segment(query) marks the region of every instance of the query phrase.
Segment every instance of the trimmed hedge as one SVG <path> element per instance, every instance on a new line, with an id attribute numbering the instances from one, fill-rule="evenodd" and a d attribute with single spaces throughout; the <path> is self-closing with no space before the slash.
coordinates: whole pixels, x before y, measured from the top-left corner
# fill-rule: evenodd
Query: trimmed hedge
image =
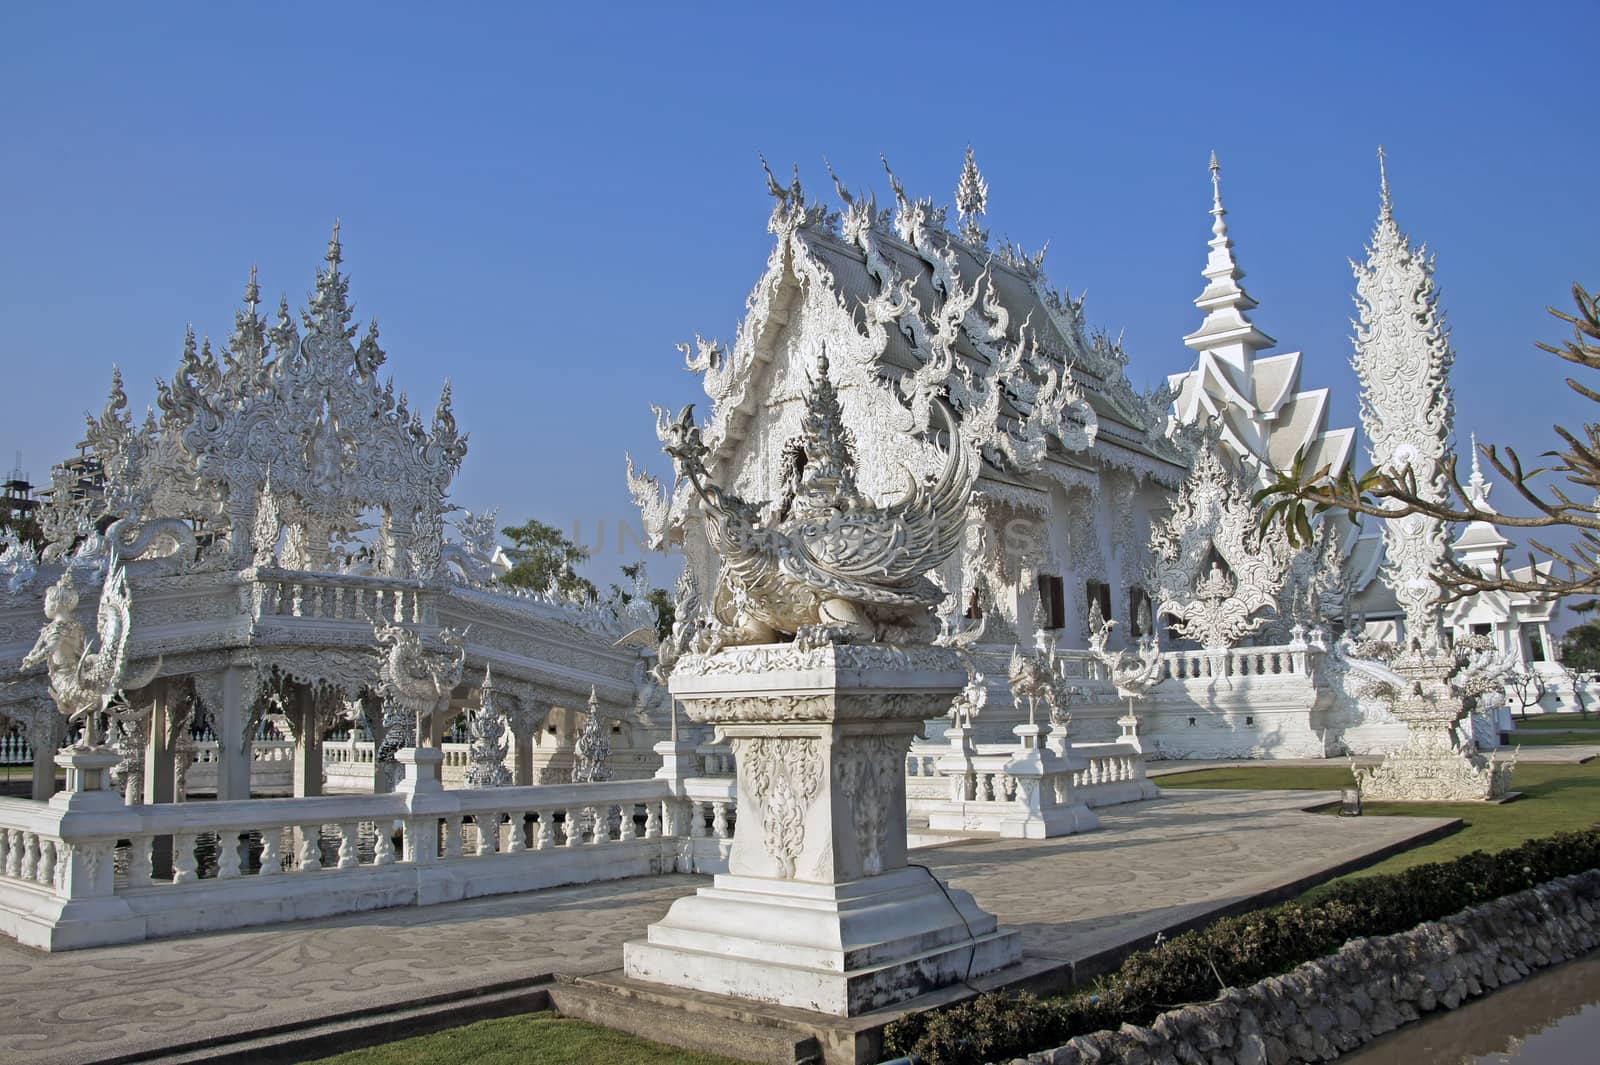
<path id="1" fill-rule="evenodd" d="M 1210 1001 L 1224 988 L 1245 986 L 1334 952 L 1352 938 L 1392 934 L 1558 878 L 1600 867 L 1600 828 L 1537 839 L 1497 853 L 1476 851 L 1451 861 L 1421 865 L 1398 873 L 1338 882 L 1310 903 L 1292 902 L 1219 921 L 1128 957 L 1120 969 L 1070 997 L 1041 999 L 1029 994 L 988 993 L 947 1008 L 906 1016 L 885 1029 L 885 1051 L 894 1055 L 915 1055 L 931 1065 L 964 1065 L 1008 1059 L 1064 1043 L 1074 1036 L 1131 1023 L 1146 1025 L 1162 1012 L 1192 1003 Z"/>

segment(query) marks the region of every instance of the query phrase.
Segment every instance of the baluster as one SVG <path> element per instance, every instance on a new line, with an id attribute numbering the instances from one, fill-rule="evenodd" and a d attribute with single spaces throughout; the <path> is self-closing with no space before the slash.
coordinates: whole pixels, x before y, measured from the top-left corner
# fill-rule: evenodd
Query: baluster
<path id="1" fill-rule="evenodd" d="M 302 873 L 314 872 L 322 868 L 320 852 L 320 824 L 297 826 L 297 839 L 298 853 L 297 870 Z"/>
<path id="2" fill-rule="evenodd" d="M 40 839 L 40 855 L 35 878 L 36 882 L 47 887 L 54 887 L 57 856 L 56 852 L 57 846 L 56 841 L 49 839 Z"/>
<path id="3" fill-rule="evenodd" d="M 723 799 L 713 802 L 713 833 L 717 839 L 726 839 L 730 836 L 728 820 L 728 811 L 729 803 Z"/>
<path id="4" fill-rule="evenodd" d="M 610 803 L 599 807 L 593 806 L 585 807 L 583 813 L 583 823 L 590 834 L 589 845 L 598 845 L 606 843 L 610 840 L 609 826 Z"/>
<path id="5" fill-rule="evenodd" d="M 173 835 L 173 867 L 172 884 L 179 884 L 192 882 L 198 879 L 198 867 L 195 850 L 198 839 L 197 834 L 180 832 Z"/>
<path id="6" fill-rule="evenodd" d="M 644 831 L 644 837 L 648 839 L 656 839 L 661 837 L 660 804 L 656 801 L 650 801 L 645 804 L 646 816 Z"/>
<path id="7" fill-rule="evenodd" d="M 536 811 L 538 827 L 535 842 L 535 849 L 540 850 L 549 849 L 553 844 L 553 820 L 554 816 L 553 811 L 546 809 Z"/>
<path id="8" fill-rule="evenodd" d="M 372 822 L 375 837 L 374 858 L 374 864 L 380 866 L 394 863 L 396 856 L 393 838 L 393 827 L 392 822 L 387 823 L 382 819 Z"/>
<path id="9" fill-rule="evenodd" d="M 340 835 L 340 844 L 337 857 L 337 869 L 347 869 L 357 867 L 359 863 L 359 856 L 357 848 L 359 831 L 359 822 L 341 822 L 338 827 Z"/>
<path id="10" fill-rule="evenodd" d="M 240 846 L 239 831 L 226 829 L 218 832 L 217 839 L 218 868 L 217 879 L 232 879 L 241 876 Z"/>
<path id="11" fill-rule="evenodd" d="M 691 801 L 688 807 L 690 820 L 689 833 L 692 838 L 705 838 L 708 834 L 707 826 L 703 816 L 702 805 L 699 801 Z"/>
<path id="12" fill-rule="evenodd" d="M 569 847 L 578 846 L 581 842 L 582 828 L 579 822 L 580 818 L 575 815 L 575 809 L 570 807 L 563 810 L 563 827 L 565 835 L 563 845 Z"/>
<path id="13" fill-rule="evenodd" d="M 345 618 L 343 607 L 344 605 L 345 589 L 343 585 L 334 586 L 333 593 L 333 603 L 332 616 L 341 620 Z"/>
<path id="14" fill-rule="evenodd" d="M 521 853 L 527 850 L 527 838 L 528 826 L 526 812 L 519 810 L 511 811 L 508 817 L 508 826 L 506 852 L 511 853 Z"/>
<path id="15" fill-rule="evenodd" d="M 490 812 L 473 815 L 478 833 L 478 843 L 477 854 L 481 856 L 496 854 L 499 848 L 499 812 Z"/>
<path id="16" fill-rule="evenodd" d="M 12 877 L 18 876 L 20 869 L 20 832 L 16 830 L 9 830 L 0 828 L 0 874 Z"/>
<path id="17" fill-rule="evenodd" d="M 24 832 L 21 846 L 22 858 L 20 865 L 15 875 L 22 879 L 32 881 L 36 874 L 39 855 L 39 837 L 32 832 Z"/>
<path id="18" fill-rule="evenodd" d="M 138 835 L 130 837 L 128 855 L 128 874 L 130 887 L 149 887 L 152 881 L 152 861 L 151 850 L 153 839 L 151 835 Z"/>
<path id="19" fill-rule="evenodd" d="M 264 876 L 282 874 L 282 856 L 280 852 L 282 828 L 279 826 L 263 827 L 260 831 L 262 846 L 260 861 L 259 875 Z M 148 848 L 145 854 L 148 862 Z"/>

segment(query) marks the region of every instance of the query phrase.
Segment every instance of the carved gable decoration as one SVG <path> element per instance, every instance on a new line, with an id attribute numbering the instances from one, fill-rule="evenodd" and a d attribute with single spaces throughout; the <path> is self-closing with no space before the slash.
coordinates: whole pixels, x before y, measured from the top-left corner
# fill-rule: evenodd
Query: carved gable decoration
<path id="1" fill-rule="evenodd" d="M 1257 515 L 1244 480 L 1223 465 L 1213 439 L 1203 440 L 1197 450 L 1194 467 L 1183 485 L 1170 516 L 1151 530 L 1151 562 L 1146 576 L 1160 616 L 1170 618 L 1179 634 L 1213 650 L 1232 647 L 1257 630 L 1275 608 L 1292 552 L 1283 533 L 1275 527 L 1264 537 L 1257 533 Z"/>

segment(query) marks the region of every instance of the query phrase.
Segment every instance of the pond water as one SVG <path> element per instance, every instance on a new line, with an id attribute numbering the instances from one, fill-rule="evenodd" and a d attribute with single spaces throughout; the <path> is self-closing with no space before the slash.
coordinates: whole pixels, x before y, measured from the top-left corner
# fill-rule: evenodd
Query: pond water
<path id="1" fill-rule="evenodd" d="M 1373 1042 L 1361 1050 L 1339 1059 L 1350 1065 L 1593 1065 L 1600 1060 L 1600 952 L 1539 973 L 1451 1011 L 1439 1012 Z"/>

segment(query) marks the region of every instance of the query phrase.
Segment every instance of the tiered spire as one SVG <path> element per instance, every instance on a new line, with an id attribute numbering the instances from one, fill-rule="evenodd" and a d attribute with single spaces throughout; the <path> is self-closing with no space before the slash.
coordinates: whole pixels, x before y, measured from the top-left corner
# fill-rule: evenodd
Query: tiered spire
<path id="1" fill-rule="evenodd" d="M 1209 161 L 1213 191 L 1213 237 L 1206 266 L 1202 273 L 1209 283 L 1194 303 L 1207 314 L 1199 329 L 1184 338 L 1185 344 L 1197 351 L 1210 351 L 1241 369 L 1246 368 L 1256 352 L 1272 346 L 1276 341 L 1256 327 L 1245 312 L 1258 306 L 1241 285 L 1245 274 L 1235 260 L 1220 189 L 1220 164 L 1214 150 Z"/>

